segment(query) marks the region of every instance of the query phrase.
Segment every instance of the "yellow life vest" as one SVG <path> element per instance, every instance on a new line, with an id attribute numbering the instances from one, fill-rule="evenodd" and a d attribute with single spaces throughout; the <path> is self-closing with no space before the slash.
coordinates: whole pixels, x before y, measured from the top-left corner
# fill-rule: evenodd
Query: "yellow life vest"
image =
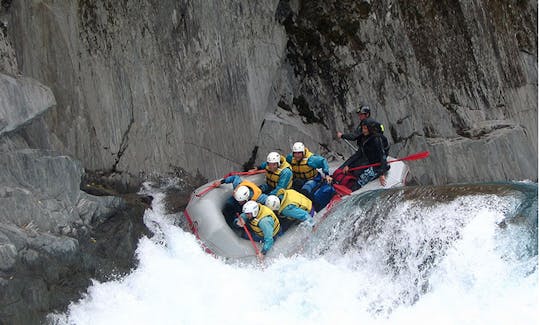
<path id="1" fill-rule="evenodd" d="M 312 201 L 308 198 L 302 194 L 292 189 L 285 190 L 281 189 L 275 194 L 278 196 L 284 195 L 281 199 L 281 205 L 278 211 L 279 215 L 283 209 L 289 205 L 292 204 L 310 213 L 312 209 Z"/>
<path id="2" fill-rule="evenodd" d="M 265 167 L 266 173 L 266 180 L 267 184 L 273 188 L 275 188 L 276 187 L 280 177 L 281 172 L 286 168 L 292 169 L 290 165 L 282 155 L 280 155 L 280 165 L 275 172 L 270 171 L 267 165 L 266 169 Z M 291 188 L 292 184 L 292 176 L 287 185 L 287 189 Z"/>
<path id="3" fill-rule="evenodd" d="M 262 230 L 258 225 L 261 219 L 265 217 L 270 216 L 273 218 L 274 222 L 273 237 L 275 237 L 278 233 L 280 229 L 280 224 L 278 219 L 273 211 L 269 208 L 264 205 L 258 203 L 259 207 L 259 212 L 257 216 L 249 221 L 250 228 L 260 237 L 263 238 L 264 234 Z"/>
<path id="4" fill-rule="evenodd" d="M 293 173 L 293 177 L 296 179 L 303 179 L 310 180 L 316 177 L 318 173 L 317 169 L 312 167 L 307 164 L 308 160 L 313 154 L 305 147 L 304 155 L 302 159 L 298 162 L 294 157 L 294 153 L 291 162 L 291 166 Z"/>
<path id="5" fill-rule="evenodd" d="M 239 183 L 236 189 L 237 189 L 241 186 L 245 186 L 252 190 L 253 192 L 253 196 L 249 199 L 252 200 L 257 201 L 257 200 L 260 196 L 262 194 L 262 190 L 254 183 L 250 181 L 244 180 L 240 183 Z"/>

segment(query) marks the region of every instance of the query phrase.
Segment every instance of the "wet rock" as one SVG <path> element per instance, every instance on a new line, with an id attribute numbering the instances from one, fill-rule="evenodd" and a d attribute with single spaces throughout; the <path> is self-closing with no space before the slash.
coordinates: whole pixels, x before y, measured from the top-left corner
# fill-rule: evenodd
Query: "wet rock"
<path id="1" fill-rule="evenodd" d="M 25 149 L 0 154 L 0 161 L 4 167 L 0 171 L 0 203 L 2 207 L 0 211 L 0 283 L 2 291 L 0 295 L 0 319 L 10 324 L 39 324 L 48 312 L 65 310 L 69 302 L 78 299 L 87 287 L 91 278 L 104 281 L 112 274 L 125 274 L 135 266 L 134 254 L 139 238 L 149 234 L 141 218 L 148 204 L 138 200 L 136 195 L 114 196 L 94 196 L 79 190 L 83 171 L 79 163 L 65 156 L 59 156 L 50 151 Z"/>

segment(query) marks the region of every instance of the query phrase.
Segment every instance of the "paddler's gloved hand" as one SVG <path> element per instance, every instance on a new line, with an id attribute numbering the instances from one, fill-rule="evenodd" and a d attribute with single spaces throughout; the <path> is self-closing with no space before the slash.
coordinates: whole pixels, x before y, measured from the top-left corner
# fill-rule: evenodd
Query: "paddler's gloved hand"
<path id="1" fill-rule="evenodd" d="M 222 184 L 224 183 L 225 179 L 220 179 L 222 180 L 216 180 L 213 184 L 214 187 L 218 187 Z"/>
<path id="2" fill-rule="evenodd" d="M 238 217 L 236 220 L 236 224 L 240 227 L 244 227 L 245 223 L 243 219 L 244 218 Z"/>

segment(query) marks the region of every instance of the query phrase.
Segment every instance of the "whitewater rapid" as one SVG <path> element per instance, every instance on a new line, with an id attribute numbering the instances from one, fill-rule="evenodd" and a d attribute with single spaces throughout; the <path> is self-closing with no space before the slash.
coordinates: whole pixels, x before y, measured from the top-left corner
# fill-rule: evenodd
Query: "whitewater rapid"
<path id="1" fill-rule="evenodd" d="M 414 205 L 410 199 L 402 199 L 383 217 L 389 230 L 400 227 L 399 231 L 378 229 L 365 238 L 342 236 L 342 228 L 362 230 L 366 222 L 365 209 L 351 199 L 321 227 L 321 235 L 308 243 L 302 256 L 267 261 L 265 267 L 228 264 L 203 252 L 193 235 L 178 227 L 179 214 L 168 215 L 163 205 L 164 194 L 153 191 L 153 208 L 145 212 L 145 222 L 155 235 L 151 238 L 142 238 L 137 249 L 138 267 L 123 278 L 102 283 L 94 282 L 80 301 L 71 304 L 67 313 L 50 317 L 51 322 L 59 324 L 308 324 L 396 324 L 432 322 L 439 324 L 538 324 L 538 257 L 522 227 L 506 226 L 502 229 L 501 223 L 520 202 L 512 196 L 483 195 L 459 197 L 449 202 Z M 381 227 L 380 223 L 372 222 L 369 227 Z M 389 239 L 397 241 L 388 248 Z M 441 238 L 445 238 L 444 245 L 438 244 Z"/>

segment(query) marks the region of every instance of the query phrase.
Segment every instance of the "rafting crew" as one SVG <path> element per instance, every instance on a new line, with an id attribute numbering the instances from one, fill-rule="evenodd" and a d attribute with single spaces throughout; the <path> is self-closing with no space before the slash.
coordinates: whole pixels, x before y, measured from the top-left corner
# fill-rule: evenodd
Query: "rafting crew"
<path id="1" fill-rule="evenodd" d="M 272 248 L 276 237 L 278 237 L 282 232 L 279 220 L 273 211 L 266 206 L 252 200 L 245 203 L 242 208 L 242 212 L 234 221 L 235 225 L 240 228 L 242 228 L 247 225 L 254 241 L 262 242 L 263 243 L 261 251 L 257 253 L 257 258 L 260 260 L 264 259 L 264 255 Z M 250 237 L 245 233 L 241 236 L 246 239 Z"/>

